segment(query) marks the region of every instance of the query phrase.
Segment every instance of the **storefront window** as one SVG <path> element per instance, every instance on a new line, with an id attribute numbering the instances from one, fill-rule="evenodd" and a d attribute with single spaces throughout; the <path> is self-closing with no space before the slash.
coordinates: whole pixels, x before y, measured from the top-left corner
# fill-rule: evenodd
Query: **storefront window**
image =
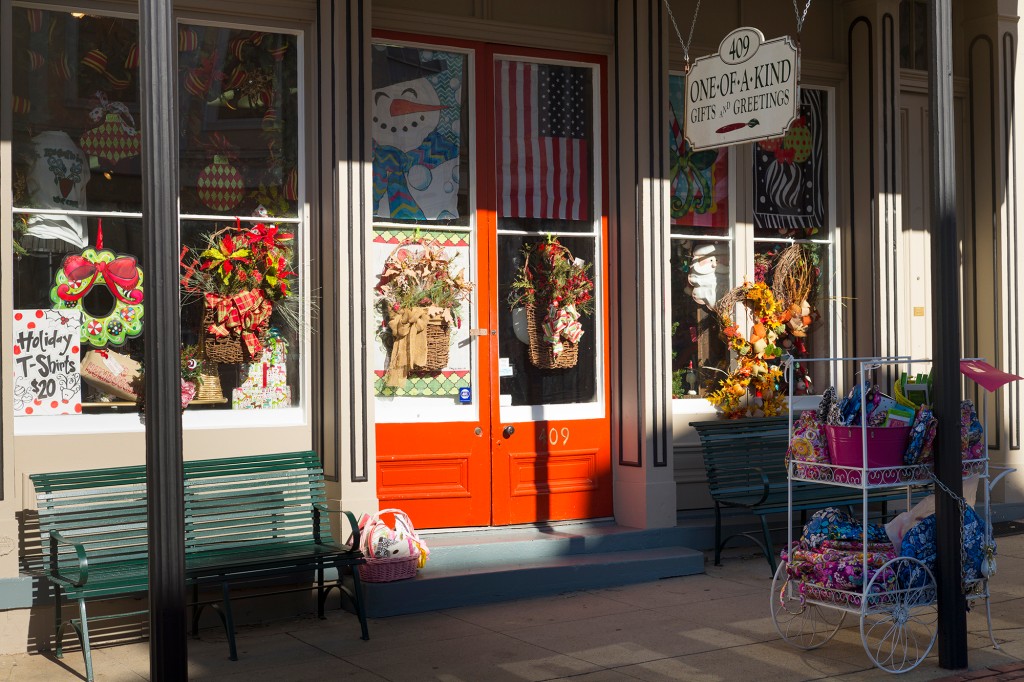
<path id="1" fill-rule="evenodd" d="M 13 137 L 15 408 L 16 416 L 105 414 L 136 409 L 141 383 L 146 313 L 146 264 L 142 260 L 142 196 L 138 22 L 128 18 L 14 7 Z M 304 249 L 299 180 L 298 42 L 295 36 L 183 24 L 179 28 L 182 247 L 185 286 L 182 295 L 183 376 L 182 400 L 189 410 L 290 406 L 299 402 L 298 363 L 307 304 L 300 275 Z M 235 341 L 237 353 L 216 352 Z"/>
<path id="2" fill-rule="evenodd" d="M 781 341 L 783 350 L 795 357 L 829 357 L 831 345 L 828 322 L 830 315 L 832 278 L 829 179 L 830 174 L 828 94 L 823 90 L 803 87 L 799 115 L 783 137 L 760 141 L 753 145 L 754 161 L 753 176 L 755 265 L 754 280 L 767 282 L 789 306 L 789 332 Z M 798 360 L 795 366 L 795 394 L 815 393 L 816 379 Z"/>
<path id="3" fill-rule="evenodd" d="M 717 300 L 731 288 L 731 219 L 729 207 L 729 150 L 725 148 L 693 152 L 683 138 L 683 76 L 670 75 L 670 93 L 671 111 L 669 136 L 670 166 L 671 272 L 672 300 L 672 398 L 704 397 L 718 374 L 728 367 L 729 359 L 726 347 L 720 337 L 718 320 L 713 311 Z"/>

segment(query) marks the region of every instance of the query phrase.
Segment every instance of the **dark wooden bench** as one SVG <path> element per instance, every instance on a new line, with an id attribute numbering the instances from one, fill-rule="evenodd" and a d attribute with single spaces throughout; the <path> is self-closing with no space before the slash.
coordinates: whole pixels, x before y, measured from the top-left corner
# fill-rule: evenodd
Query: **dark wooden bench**
<path id="1" fill-rule="evenodd" d="M 721 564 L 721 549 L 735 537 L 746 537 L 761 548 L 774 573 L 777 567 L 775 552 L 768 521 L 770 515 L 788 513 L 788 496 L 786 456 L 789 440 L 789 417 L 690 422 L 699 435 L 710 494 L 715 504 L 715 566 Z M 862 503 L 862 491 L 858 489 L 798 481 L 792 483 L 792 510 L 802 512 L 800 520 L 805 520 L 807 511 L 833 506 L 859 508 Z M 760 518 L 761 539 L 755 533 L 741 532 L 722 539 L 722 507 L 744 509 Z M 887 502 L 906 499 L 906 491 L 899 489 L 869 490 L 868 498 L 871 503 L 881 503 L 880 516 L 885 516 Z"/>
<path id="2" fill-rule="evenodd" d="M 359 549 L 359 531 L 352 513 L 335 509 L 347 518 L 352 534 L 351 547 L 333 541 L 321 465 L 315 452 L 277 454 L 184 462 L 184 490 L 186 583 L 181 589 L 192 588 L 192 632 L 197 636 L 199 614 L 203 606 L 213 604 L 221 619 L 228 639 L 230 659 L 238 660 L 231 606 L 231 586 L 268 583 L 289 575 L 315 576 L 319 617 L 323 618 L 326 598 L 334 586 L 347 595 L 355 607 L 364 640 L 369 638 L 357 567 L 365 561 Z M 61 658 L 64 627 L 70 624 L 79 636 L 85 658 L 87 679 L 93 679 L 89 632 L 90 622 L 144 613 L 140 611 L 103 616 L 87 616 L 86 601 L 145 592 L 148 587 L 147 503 L 145 466 L 133 466 L 32 475 L 38 507 L 45 576 L 53 585 L 55 610 L 55 656 Z M 219 587 L 220 596 L 204 603 L 198 600 L 201 586 Z M 78 618 L 63 619 L 64 600 L 78 602 Z M 325 568 L 337 569 L 337 582 L 325 585 Z M 350 590 L 341 582 L 348 568 L 355 588 Z M 285 590 L 275 585 L 273 593 L 313 589 L 307 586 Z M 268 593 L 264 588 L 249 597 Z"/>

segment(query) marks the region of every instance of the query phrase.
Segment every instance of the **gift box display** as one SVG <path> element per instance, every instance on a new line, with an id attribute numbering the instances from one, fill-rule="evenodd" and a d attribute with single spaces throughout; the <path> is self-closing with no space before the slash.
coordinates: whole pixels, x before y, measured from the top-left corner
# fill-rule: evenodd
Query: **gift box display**
<path id="1" fill-rule="evenodd" d="M 287 345 L 284 339 L 271 332 L 265 342 L 258 361 L 242 364 L 241 369 L 243 380 L 241 386 L 232 390 L 232 409 L 273 409 L 291 406 L 291 391 L 287 381 Z"/>

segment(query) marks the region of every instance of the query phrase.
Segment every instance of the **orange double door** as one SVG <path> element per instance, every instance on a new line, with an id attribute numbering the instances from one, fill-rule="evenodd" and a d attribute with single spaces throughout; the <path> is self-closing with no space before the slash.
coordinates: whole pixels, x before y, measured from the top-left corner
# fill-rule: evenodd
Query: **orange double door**
<path id="1" fill-rule="evenodd" d="M 399 34 L 379 34 L 372 48 L 374 195 L 373 272 L 380 273 L 387 259 L 425 242 L 441 248 L 474 289 L 455 314 L 447 367 L 437 372 L 412 373 L 402 381 L 386 380 L 392 342 L 378 305 L 379 332 L 374 343 L 377 490 L 381 506 L 403 508 L 418 528 L 481 526 L 606 517 L 612 515 L 607 292 L 607 226 L 606 79 L 604 58 L 454 41 L 440 42 Z M 524 249 L 557 240 L 594 281 L 593 312 L 583 316 L 575 366 L 548 370 L 531 363 L 525 309 L 510 304 L 511 285 L 524 266 Z"/>

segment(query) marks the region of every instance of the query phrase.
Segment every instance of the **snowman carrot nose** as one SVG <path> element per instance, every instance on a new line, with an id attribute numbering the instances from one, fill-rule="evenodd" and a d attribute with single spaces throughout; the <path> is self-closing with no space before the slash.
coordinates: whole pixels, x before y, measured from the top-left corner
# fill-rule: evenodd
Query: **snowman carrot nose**
<path id="1" fill-rule="evenodd" d="M 394 99 L 391 103 L 389 111 L 391 116 L 397 116 L 422 112 L 436 111 L 447 108 L 443 105 L 435 105 L 422 103 L 404 99 Z"/>

